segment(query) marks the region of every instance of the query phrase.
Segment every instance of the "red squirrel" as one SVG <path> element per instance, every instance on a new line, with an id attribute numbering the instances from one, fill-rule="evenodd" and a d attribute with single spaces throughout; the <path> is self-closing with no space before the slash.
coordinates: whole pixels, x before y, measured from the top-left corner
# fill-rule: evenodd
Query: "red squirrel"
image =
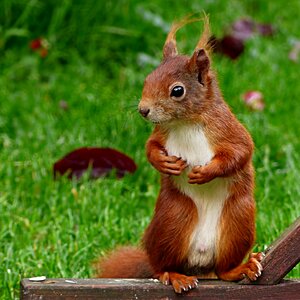
<path id="1" fill-rule="evenodd" d="M 192 56 L 178 55 L 175 37 L 177 30 L 190 21 L 186 20 L 173 25 L 164 45 L 162 63 L 146 78 L 139 107 L 139 111 L 144 118 L 155 124 L 154 130 L 146 144 L 146 151 L 149 162 L 161 173 L 161 186 L 153 218 L 143 237 L 142 248 L 124 247 L 117 250 L 99 262 L 100 273 L 97 277 L 108 278 L 157 278 L 165 285 L 171 284 L 177 294 L 197 286 L 197 278 L 217 278 L 228 281 L 239 281 L 246 276 L 253 281 L 261 275 L 263 253 L 251 253 L 247 262 L 242 261 L 252 248 L 255 236 L 254 174 L 252 159 L 254 145 L 248 132 L 232 113 L 222 97 L 215 74 L 211 68 L 209 49 L 210 30 L 206 17 L 203 33 Z"/>

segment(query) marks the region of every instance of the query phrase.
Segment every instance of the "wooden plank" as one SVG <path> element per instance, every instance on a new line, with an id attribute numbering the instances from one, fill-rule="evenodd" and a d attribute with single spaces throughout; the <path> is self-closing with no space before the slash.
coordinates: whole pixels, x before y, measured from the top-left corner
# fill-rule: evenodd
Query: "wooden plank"
<path id="1" fill-rule="evenodd" d="M 285 232 L 266 249 L 265 253 L 266 255 L 262 262 L 261 262 L 264 270 L 261 276 L 256 282 L 252 282 L 247 278 L 239 282 L 242 284 L 276 284 L 282 280 L 290 270 L 291 270 L 299 263 L 300 259 L 300 216 Z"/>
<path id="2" fill-rule="evenodd" d="M 226 282 L 215 280 L 201 280 L 197 288 L 181 295 L 176 295 L 171 286 L 165 286 L 160 283 L 150 279 L 70 279 L 73 283 L 66 282 L 66 279 L 48 279 L 43 282 L 32 282 L 25 278 L 21 283 L 21 299 L 26 300 L 34 300 L 41 299 L 45 300 L 80 299 L 154 299 L 241 299 L 299 299 L 300 291 L 300 280 L 286 280 L 277 285 L 241 285 L 236 283 Z"/>

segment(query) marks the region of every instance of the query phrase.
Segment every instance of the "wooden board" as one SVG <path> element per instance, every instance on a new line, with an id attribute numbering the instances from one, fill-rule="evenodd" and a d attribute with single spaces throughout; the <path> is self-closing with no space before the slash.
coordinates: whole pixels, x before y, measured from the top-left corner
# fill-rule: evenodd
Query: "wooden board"
<path id="1" fill-rule="evenodd" d="M 64 279 L 48 279 L 43 282 L 32 282 L 25 278 L 21 283 L 21 299 L 26 300 L 35 300 L 40 299 L 44 300 L 73 299 L 167 299 L 236 299 L 287 299 L 291 300 L 300 298 L 300 280 L 286 280 L 279 284 L 275 285 L 243 285 L 215 280 L 201 280 L 197 288 L 182 295 L 176 295 L 171 286 L 165 286 L 160 283 L 150 279 L 68 279 L 76 283 L 69 283 Z"/>
<path id="2" fill-rule="evenodd" d="M 282 235 L 269 246 L 265 252 L 266 255 L 262 262 L 263 270 L 262 276 L 256 281 L 252 283 L 249 279 L 245 279 L 239 283 L 250 284 L 276 284 L 282 280 L 286 275 L 291 270 L 299 263 L 300 259 L 300 218 L 295 220 L 295 221 Z M 300 300 L 300 294 L 299 297 Z"/>

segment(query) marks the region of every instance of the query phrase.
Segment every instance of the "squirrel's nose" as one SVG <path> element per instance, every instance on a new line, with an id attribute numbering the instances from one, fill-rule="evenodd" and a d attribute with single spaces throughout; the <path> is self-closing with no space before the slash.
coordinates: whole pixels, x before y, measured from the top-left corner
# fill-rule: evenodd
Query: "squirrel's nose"
<path id="1" fill-rule="evenodd" d="M 148 113 L 149 115 L 150 109 L 146 108 L 144 108 L 140 107 L 139 110 L 140 114 L 144 117 L 147 117 Z"/>

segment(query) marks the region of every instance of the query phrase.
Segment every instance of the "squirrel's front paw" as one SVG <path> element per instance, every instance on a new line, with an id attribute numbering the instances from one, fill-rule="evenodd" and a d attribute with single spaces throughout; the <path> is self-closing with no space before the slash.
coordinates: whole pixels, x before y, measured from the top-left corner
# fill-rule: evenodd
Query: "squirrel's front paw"
<path id="1" fill-rule="evenodd" d="M 203 184 L 208 182 L 212 180 L 215 176 L 210 172 L 208 170 L 206 166 L 195 166 L 188 175 L 189 181 L 187 181 L 191 184 Z"/>
<path id="2" fill-rule="evenodd" d="M 150 162 L 152 163 L 152 164 L 159 172 L 170 175 L 180 175 L 181 173 L 187 166 L 186 162 L 181 159 L 181 158 L 174 156 L 170 156 L 166 155 L 163 151 L 158 151 L 152 158 Z"/>

